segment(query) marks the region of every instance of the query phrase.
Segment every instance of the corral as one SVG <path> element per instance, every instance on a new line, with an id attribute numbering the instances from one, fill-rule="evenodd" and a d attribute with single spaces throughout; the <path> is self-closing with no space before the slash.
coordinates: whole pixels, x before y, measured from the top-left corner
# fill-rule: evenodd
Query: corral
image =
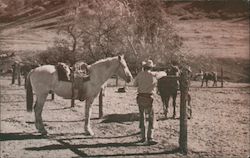
<path id="1" fill-rule="evenodd" d="M 249 104 L 250 85 L 249 40 L 249 0 L 236 1 L 232 0 L 214 1 L 206 0 L 202 1 L 140 0 L 109 0 L 93 1 L 79 0 L 75 1 L 65 0 L 18 0 L 14 1 L 6 0 L 0 0 L 0 135 L 0 157 L 6 158 L 13 157 L 64 157 L 161 157 L 171 157 L 175 158 L 192 157 L 249 157 L 250 151 L 249 141 L 250 132 L 249 123 L 250 117 Z M 175 63 L 179 66 L 190 66 L 194 75 L 200 70 L 204 71 L 217 72 L 219 85 L 213 88 L 210 82 L 208 87 L 201 88 L 201 82 L 191 81 L 189 93 L 191 97 L 192 118 L 188 120 L 180 116 L 180 109 L 185 116 L 184 106 L 180 106 L 180 92 L 178 92 L 177 103 L 177 116 L 173 118 L 165 118 L 160 97 L 157 94 L 154 104 L 156 111 L 157 125 L 155 136 L 156 144 L 147 144 L 139 143 L 140 137 L 138 108 L 136 104 L 136 88 L 130 84 L 126 84 L 113 78 L 109 79 L 108 86 L 104 91 L 106 96 L 97 98 L 92 107 L 91 125 L 95 134 L 94 136 L 87 136 L 84 129 L 85 117 L 85 102 L 65 100 L 57 96 L 52 101 L 53 95 L 48 97 L 43 112 L 45 127 L 48 131 L 49 136 L 41 136 L 36 130 L 34 113 L 26 113 L 26 97 L 22 79 L 14 83 L 11 77 L 15 62 L 26 65 L 24 76 L 30 70 L 29 66 L 50 64 L 55 65 L 59 62 L 64 62 L 71 66 L 79 60 L 91 64 L 101 59 L 123 54 L 130 70 L 134 76 L 140 71 L 142 61 L 152 59 L 156 66 L 167 68 L 171 63 Z M 178 141 L 180 136 L 186 135 L 185 128 L 180 128 L 181 122 L 187 122 L 187 143 L 188 151 L 187 155 L 181 154 Z M 171 104 L 168 115 L 171 116 L 173 111 Z"/>
<path id="2" fill-rule="evenodd" d="M 109 86 L 106 90 L 106 95 L 103 100 L 104 104 L 104 115 L 103 119 L 98 119 L 98 98 L 93 105 L 92 126 L 96 136 L 92 137 L 84 135 L 84 103 L 77 101 L 75 108 L 70 108 L 70 100 L 65 100 L 56 96 L 54 101 L 47 101 L 45 105 L 43 117 L 50 136 L 44 138 L 38 134 L 34 126 L 34 114 L 27 113 L 25 107 L 25 92 L 23 86 L 10 85 L 11 77 L 1 77 L 1 115 L 1 134 L 1 157 L 35 157 L 42 157 L 44 154 L 47 157 L 97 157 L 104 156 L 108 157 L 129 156 L 133 156 L 144 157 L 145 155 L 155 157 L 186 157 L 178 153 L 179 121 L 179 107 L 177 107 L 177 119 L 163 119 L 162 108 L 159 96 L 158 95 L 155 104 L 156 109 L 157 127 L 155 137 L 159 144 L 151 146 L 144 146 L 137 143 L 139 139 L 138 116 L 138 110 L 135 99 L 136 91 L 134 87 L 129 86 L 126 93 L 117 93 L 113 82 L 109 80 Z M 246 157 L 249 153 L 249 105 L 250 101 L 248 97 L 250 93 L 249 84 L 224 83 L 225 88 L 199 88 L 200 83 L 196 82 L 192 82 L 190 92 L 192 98 L 193 118 L 188 121 L 188 157 Z M 179 99 L 177 99 L 177 105 L 179 105 Z"/>

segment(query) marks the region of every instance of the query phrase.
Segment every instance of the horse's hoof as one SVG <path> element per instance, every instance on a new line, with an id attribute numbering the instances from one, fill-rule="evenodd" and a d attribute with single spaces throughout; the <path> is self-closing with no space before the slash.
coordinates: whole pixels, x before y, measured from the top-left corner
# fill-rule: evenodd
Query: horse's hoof
<path id="1" fill-rule="evenodd" d="M 48 132 L 46 131 L 40 131 L 42 137 L 43 136 L 47 136 L 48 134 Z"/>
<path id="2" fill-rule="evenodd" d="M 86 134 L 88 136 L 94 136 L 94 132 L 92 131 L 86 131 L 85 135 Z"/>
<path id="3" fill-rule="evenodd" d="M 88 132 L 86 133 L 85 134 L 85 135 L 90 136 L 94 136 L 94 133 L 90 133 Z"/>
<path id="4" fill-rule="evenodd" d="M 42 136 L 44 136 L 48 134 L 48 132 L 44 129 L 42 130 L 37 131 L 40 133 L 41 133 Z"/>
<path id="5" fill-rule="evenodd" d="M 167 113 L 169 112 L 164 112 L 165 118 L 167 118 Z"/>

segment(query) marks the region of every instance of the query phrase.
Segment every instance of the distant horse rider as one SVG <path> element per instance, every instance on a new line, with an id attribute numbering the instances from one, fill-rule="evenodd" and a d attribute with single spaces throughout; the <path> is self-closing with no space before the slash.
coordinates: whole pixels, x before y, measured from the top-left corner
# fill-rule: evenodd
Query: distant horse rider
<path id="1" fill-rule="evenodd" d="M 154 65 L 152 60 L 148 60 L 142 63 L 143 69 L 135 78 L 134 85 L 139 87 L 137 89 L 138 93 L 137 97 L 137 101 L 139 108 L 140 118 L 139 127 L 141 131 L 141 141 L 139 142 L 146 142 L 146 134 L 145 115 L 148 114 L 149 116 L 149 121 L 147 133 L 147 138 L 149 145 L 158 143 L 154 141 L 153 138 L 154 122 L 155 122 L 153 106 L 153 96 L 155 93 L 155 89 L 157 85 L 157 81 L 154 75 L 151 71 L 154 66 Z"/>

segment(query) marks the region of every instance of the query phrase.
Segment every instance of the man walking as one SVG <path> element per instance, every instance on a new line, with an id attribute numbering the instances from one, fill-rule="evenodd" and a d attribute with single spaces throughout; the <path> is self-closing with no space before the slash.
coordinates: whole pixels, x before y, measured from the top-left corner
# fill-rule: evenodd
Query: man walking
<path id="1" fill-rule="evenodd" d="M 141 142 L 146 142 L 146 136 L 147 135 L 147 138 L 149 145 L 158 143 L 153 140 L 154 121 L 153 99 L 154 101 L 153 96 L 155 93 L 155 89 L 157 84 L 157 80 L 156 79 L 151 71 L 154 66 L 152 60 L 147 60 L 145 63 L 144 61 L 142 65 L 144 69 L 140 72 L 138 74 L 135 78 L 134 85 L 138 87 L 137 91 L 138 91 L 137 99 L 137 103 L 139 107 L 140 119 L 139 123 L 139 127 L 141 131 Z M 146 133 L 146 130 L 145 119 L 147 113 L 148 115 L 149 120 L 147 134 Z"/>

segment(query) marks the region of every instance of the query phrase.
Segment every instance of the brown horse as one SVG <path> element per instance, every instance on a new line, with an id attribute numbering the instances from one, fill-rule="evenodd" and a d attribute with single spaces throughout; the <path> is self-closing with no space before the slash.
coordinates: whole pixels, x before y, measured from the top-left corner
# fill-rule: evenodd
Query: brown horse
<path id="1" fill-rule="evenodd" d="M 161 97 L 162 102 L 163 104 L 164 114 L 167 119 L 168 108 L 170 97 L 172 97 L 173 104 L 172 102 L 173 108 L 173 116 L 171 117 L 175 118 L 176 114 L 176 104 L 177 92 L 179 88 L 179 83 L 177 78 L 180 74 L 181 72 L 177 66 L 172 66 L 167 72 L 167 76 L 164 76 L 159 79 L 158 80 L 158 86 L 157 84 L 159 94 Z M 187 115 L 189 119 L 192 117 L 191 97 L 192 96 L 188 93 L 186 101 L 187 103 Z M 190 76 L 191 74 L 191 69 L 187 69 L 189 73 Z M 173 77 L 169 77 L 170 74 Z"/>
<path id="2" fill-rule="evenodd" d="M 173 105 L 173 116 L 171 117 L 175 118 L 176 114 L 176 101 L 177 93 L 179 85 L 177 78 L 169 78 L 168 75 L 174 76 L 178 76 L 180 71 L 178 67 L 176 66 L 170 66 L 172 67 L 168 70 L 167 75 L 163 77 L 158 80 L 158 86 L 157 84 L 159 94 L 160 94 L 163 105 L 163 106 L 165 117 L 167 117 L 168 109 L 168 108 L 170 97 L 172 97 Z"/>

